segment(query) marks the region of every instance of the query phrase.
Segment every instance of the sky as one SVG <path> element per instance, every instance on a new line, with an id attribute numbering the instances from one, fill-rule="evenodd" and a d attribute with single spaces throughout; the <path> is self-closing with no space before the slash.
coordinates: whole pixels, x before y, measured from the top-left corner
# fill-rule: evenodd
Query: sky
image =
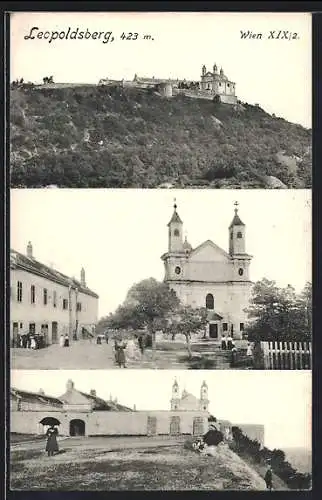
<path id="1" fill-rule="evenodd" d="M 62 189 L 11 189 L 10 229 L 11 248 L 24 254 L 29 240 L 32 244 L 35 259 L 79 280 L 81 267 L 85 268 L 87 285 L 99 295 L 99 317 L 104 316 L 115 310 L 123 302 L 130 286 L 151 276 L 160 281 L 164 280 L 164 265 L 160 257 L 168 250 L 168 224 L 173 212 L 174 196 L 178 206 L 177 210 L 183 222 L 183 229 L 194 248 L 209 239 L 228 252 L 228 229 L 234 214 L 234 201 L 239 202 L 239 214 L 246 227 L 246 250 L 253 258 L 250 268 L 250 279 L 255 282 L 265 277 L 276 281 L 279 286 L 293 285 L 298 292 L 302 290 L 306 282 L 311 280 L 311 190 L 202 190 Z"/>
<path id="2" fill-rule="evenodd" d="M 26 82 L 42 83 L 42 77 L 53 75 L 56 82 L 97 83 L 101 78 L 122 79 L 133 79 L 135 73 L 142 76 L 199 80 L 203 63 L 211 70 L 214 63 L 223 68 L 228 78 L 236 83 L 236 92 L 240 100 L 251 104 L 258 103 L 268 112 L 311 128 L 311 13 L 239 13 L 205 12 L 142 13 L 136 12 L 114 13 L 52 13 L 27 12 L 11 14 L 11 61 L 10 80 L 23 77 Z M 81 40 L 59 39 L 53 40 L 36 38 L 26 39 L 33 27 L 40 28 L 32 34 L 49 31 L 67 32 L 69 27 L 74 31 L 104 32 L 112 31 L 114 39 L 113 43 L 103 43 L 103 39 L 85 39 Z M 282 33 L 279 39 L 269 38 L 270 31 L 297 33 L 297 39 L 285 39 Z M 262 39 L 241 39 L 241 32 L 262 33 Z M 123 32 L 138 33 L 138 40 L 124 40 L 120 38 Z M 152 39 L 144 40 L 144 35 L 150 35 Z"/>
<path id="3" fill-rule="evenodd" d="M 171 389 L 176 376 L 180 391 L 184 389 L 198 397 L 203 380 L 207 381 L 210 404 L 209 410 L 216 418 L 228 420 L 235 424 L 260 424 L 265 426 L 265 445 L 271 448 L 305 447 L 309 449 L 311 445 L 311 371 L 272 371 L 266 372 L 238 371 L 195 371 L 151 370 L 147 376 L 146 371 L 127 370 L 118 372 L 105 370 L 76 371 L 51 370 L 37 371 L 12 370 L 11 375 L 11 386 L 18 389 L 36 392 L 41 388 L 49 395 L 60 397 L 65 391 L 68 378 L 73 380 L 76 389 L 87 393 L 94 388 L 100 398 L 109 399 L 110 395 L 121 403 L 132 408 L 136 405 L 136 410 L 166 410 L 170 409 Z"/>

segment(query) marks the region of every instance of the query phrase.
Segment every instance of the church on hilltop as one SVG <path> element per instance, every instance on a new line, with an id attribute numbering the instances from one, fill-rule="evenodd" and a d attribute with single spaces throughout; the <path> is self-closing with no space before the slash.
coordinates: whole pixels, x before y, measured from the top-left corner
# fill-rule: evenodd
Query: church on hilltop
<path id="1" fill-rule="evenodd" d="M 208 91 L 212 93 L 217 96 L 219 101 L 228 104 L 237 104 L 237 98 L 235 94 L 235 82 L 230 81 L 224 73 L 222 67 L 219 72 L 216 64 L 214 64 L 212 72 L 207 70 L 205 65 L 202 66 L 202 71 L 200 85 L 200 90 Z"/>
<path id="2" fill-rule="evenodd" d="M 180 301 L 184 304 L 193 307 L 205 307 L 208 311 L 208 322 L 206 335 L 212 339 L 220 340 L 223 334 L 231 334 L 233 338 L 238 339 L 242 337 L 247 318 L 246 310 L 249 305 L 252 285 L 249 274 L 249 270 L 252 257 L 246 251 L 246 227 L 240 218 L 236 202 L 233 218 L 228 229 L 229 248 L 228 253 L 210 240 L 204 241 L 194 249 L 188 241 L 187 237 L 183 238 L 183 223 L 178 213 L 176 202 L 171 219 L 168 224 L 168 251 L 161 256 L 165 269 L 164 281 L 175 291 Z"/>

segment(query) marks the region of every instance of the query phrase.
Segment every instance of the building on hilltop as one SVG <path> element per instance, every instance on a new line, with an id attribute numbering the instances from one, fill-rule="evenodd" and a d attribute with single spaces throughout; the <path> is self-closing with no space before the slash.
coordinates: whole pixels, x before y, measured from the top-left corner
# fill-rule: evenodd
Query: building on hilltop
<path id="1" fill-rule="evenodd" d="M 10 429 L 11 433 L 36 434 L 45 434 L 49 425 L 53 424 L 58 426 L 59 434 L 63 436 L 98 436 L 102 435 L 125 436 L 151 436 L 155 435 L 174 436 L 187 435 L 200 436 L 206 433 L 210 425 L 214 423 L 226 436 L 231 435 L 232 423 L 227 420 L 218 420 L 211 416 L 209 412 L 208 387 L 205 381 L 201 385 L 199 399 L 185 390 L 180 394 L 177 380 L 173 382 L 172 391 L 171 406 L 169 410 L 136 411 L 135 404 L 133 409 L 118 403 L 117 398 L 106 401 L 99 397 L 94 389 L 88 394 L 77 390 L 72 380 L 67 380 L 66 391 L 58 398 L 46 395 L 42 389 L 35 393 L 11 388 L 11 418 Z M 264 427 L 260 425 L 248 425 L 244 427 L 249 436 L 258 436 L 262 445 L 264 444 Z M 244 426 L 238 425 L 243 430 Z"/>
<path id="2" fill-rule="evenodd" d="M 236 204 L 234 217 L 228 229 L 229 243 L 229 251 L 227 252 L 210 240 L 205 241 L 195 248 L 183 237 L 183 223 L 177 211 L 177 206 L 175 202 L 173 214 L 168 224 L 168 251 L 160 257 L 164 261 L 165 273 L 164 280 L 176 293 L 181 302 L 192 307 L 205 307 L 208 311 L 208 322 L 206 335 L 210 338 L 219 340 L 223 334 L 231 334 L 233 338 L 241 339 L 248 316 L 245 310 L 249 305 L 252 285 L 249 275 L 249 269 L 252 257 L 246 251 L 246 227 L 239 217 Z"/>
<path id="3" fill-rule="evenodd" d="M 237 104 L 237 98 L 235 94 L 235 89 L 236 85 L 235 82 L 230 81 L 224 73 L 222 67 L 219 72 L 216 63 L 213 67 L 213 72 L 207 70 L 205 65 L 202 66 L 202 71 L 201 75 L 200 88 L 202 90 L 208 91 L 218 97 L 218 101 L 229 104 Z"/>
<path id="4" fill-rule="evenodd" d="M 98 319 L 98 295 L 87 286 L 84 267 L 80 273 L 80 280 L 67 276 L 35 259 L 31 242 L 28 242 L 26 256 L 14 250 L 10 251 L 10 304 L 11 308 L 10 315 L 10 334 L 12 345 L 17 345 L 19 337 L 24 334 L 42 334 L 46 345 L 58 343 L 61 334 L 68 334 L 71 339 L 85 337 L 92 334 Z"/>

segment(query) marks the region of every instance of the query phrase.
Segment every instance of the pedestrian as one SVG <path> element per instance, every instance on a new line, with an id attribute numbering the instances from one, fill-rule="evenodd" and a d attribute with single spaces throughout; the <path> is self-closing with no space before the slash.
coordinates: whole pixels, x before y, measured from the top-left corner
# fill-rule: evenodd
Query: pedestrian
<path id="1" fill-rule="evenodd" d="M 22 346 L 23 348 L 27 348 L 27 335 L 25 334 L 24 333 L 21 337 Z"/>
<path id="2" fill-rule="evenodd" d="M 96 339 L 96 343 L 99 345 L 101 345 L 102 341 L 101 343 L 101 338 L 99 334 Z"/>
<path id="3" fill-rule="evenodd" d="M 272 482 L 272 473 L 271 466 L 269 466 L 266 472 L 264 479 L 266 484 L 266 488 L 270 491 L 273 489 Z"/>
<path id="4" fill-rule="evenodd" d="M 30 345 L 31 349 L 35 350 L 36 348 L 36 340 L 35 336 L 32 336 L 30 340 L 31 341 Z"/>
<path id="5" fill-rule="evenodd" d="M 227 338 L 227 349 L 230 350 L 233 348 L 233 340 L 230 334 L 229 334 Z"/>
<path id="6" fill-rule="evenodd" d="M 143 335 L 141 334 L 139 334 L 138 337 L 138 342 L 139 348 L 141 352 L 142 356 L 144 354 L 145 344 L 145 340 Z"/>
<path id="7" fill-rule="evenodd" d="M 252 356 L 253 352 L 252 345 L 249 341 L 247 345 L 247 350 L 246 355 L 248 356 Z"/>
<path id="8" fill-rule="evenodd" d="M 64 340 L 64 336 L 62 333 L 60 336 L 59 343 L 60 347 L 64 347 L 65 339 Z"/>
<path id="9" fill-rule="evenodd" d="M 122 365 L 125 369 L 126 367 L 125 351 L 127 344 L 123 339 L 121 336 L 117 336 L 115 342 L 115 356 L 116 362 L 121 369 Z"/>
<path id="10" fill-rule="evenodd" d="M 222 337 L 221 342 L 221 348 L 224 350 L 228 349 L 227 348 L 227 339 L 225 333 Z"/>
<path id="11" fill-rule="evenodd" d="M 58 432 L 57 428 L 53 425 L 47 429 L 46 436 L 47 437 L 46 450 L 48 456 L 53 456 L 56 451 L 56 454 L 59 450 L 57 439 Z"/>
<path id="12" fill-rule="evenodd" d="M 64 347 L 69 347 L 69 337 L 67 333 L 64 338 Z"/>

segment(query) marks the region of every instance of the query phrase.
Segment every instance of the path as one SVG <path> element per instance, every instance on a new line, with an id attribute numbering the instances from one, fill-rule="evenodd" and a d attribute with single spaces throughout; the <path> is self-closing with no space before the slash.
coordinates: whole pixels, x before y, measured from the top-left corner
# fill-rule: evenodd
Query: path
<path id="1" fill-rule="evenodd" d="M 108 344 L 104 342 L 100 345 L 88 340 L 73 341 L 69 348 L 61 348 L 58 344 L 54 344 L 44 349 L 36 350 L 17 348 L 11 348 L 11 365 L 13 369 L 67 369 L 119 369 L 115 363 L 113 343 Z M 222 351 L 218 343 L 203 341 L 196 342 L 191 344 L 193 356 L 189 361 L 187 349 L 184 343 L 177 348 L 173 349 L 170 340 L 163 350 L 157 347 L 154 360 L 152 349 L 147 349 L 141 359 L 127 361 L 127 368 L 136 369 L 230 369 L 230 351 Z"/>

